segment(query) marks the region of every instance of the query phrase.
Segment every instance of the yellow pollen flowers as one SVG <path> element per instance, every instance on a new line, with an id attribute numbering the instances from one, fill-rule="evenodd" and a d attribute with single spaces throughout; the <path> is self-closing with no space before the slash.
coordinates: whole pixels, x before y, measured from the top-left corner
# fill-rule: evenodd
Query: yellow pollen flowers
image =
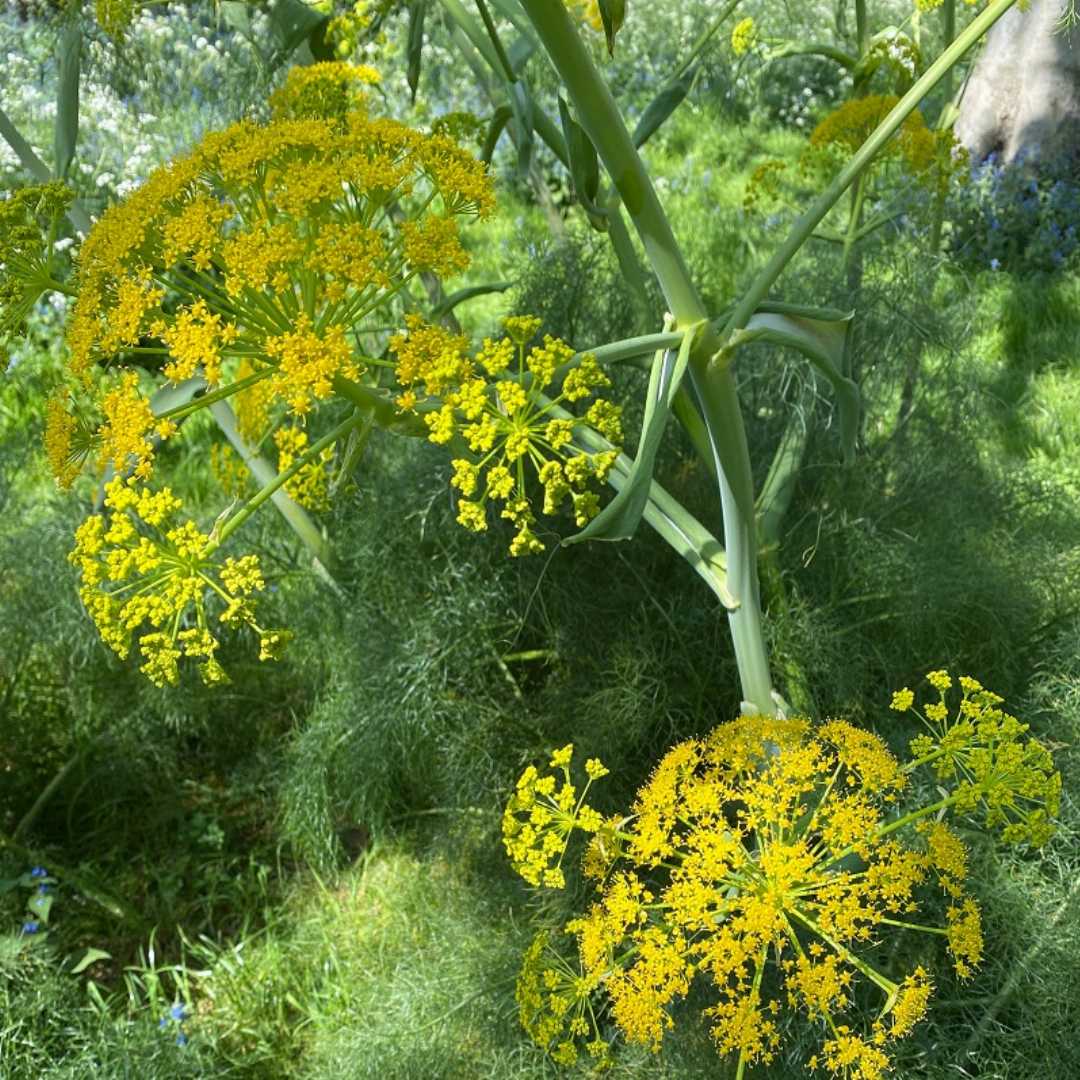
<path id="1" fill-rule="evenodd" d="M 698 979 L 708 983 L 713 1000 L 705 1009 L 719 1053 L 737 1055 L 739 1068 L 775 1059 L 781 1043 L 780 1013 L 786 1006 L 822 1027 L 821 1049 L 808 1064 L 849 1080 L 880 1080 L 890 1069 L 893 1044 L 908 1035 L 925 1015 L 934 987 L 930 972 L 918 964 L 896 979 L 868 959 L 883 934 L 921 932 L 944 937 L 958 977 L 971 977 L 983 954 L 981 912 L 966 890 L 968 855 L 960 836 L 934 815 L 971 810 L 961 783 L 942 801 L 901 811 L 913 768 L 947 759 L 939 745 L 902 766 L 877 736 L 838 719 L 815 725 L 801 718 L 742 717 L 670 749 L 639 792 L 629 817 L 604 819 L 578 798 L 570 777 L 571 747 L 554 755 L 550 766 L 563 772 L 563 782 L 529 767 L 504 815 L 504 841 L 515 868 L 530 884 L 562 887 L 565 848 L 575 827 L 590 835 L 584 871 L 595 880 L 598 896 L 584 915 L 565 924 L 563 936 L 539 935 L 526 955 L 517 992 L 522 1023 L 558 1062 L 571 1063 L 583 1053 L 610 1064 L 602 1032 L 606 1015 L 626 1039 L 656 1051 L 673 1023 L 672 1008 Z M 863 1033 L 849 1022 L 860 982 L 881 996 L 878 1016 Z M 936 887 L 949 899 L 943 926 L 919 910 Z M 969 710 L 991 708 L 976 683 L 961 679 Z M 1048 796 L 1055 783 L 1045 780 L 1038 794 L 1030 777 L 1019 782 L 1032 799 Z M 946 673 L 934 672 L 930 681 L 943 695 L 952 685 Z M 558 945 L 565 934 L 577 939 L 576 959 Z M 1044 760 L 1016 736 L 1022 759 Z M 978 748 L 979 733 L 965 735 L 970 753 Z M 907 692 L 900 691 L 893 703 L 908 704 Z"/>
<path id="2" fill-rule="evenodd" d="M 618 449 L 589 454 L 574 445 L 575 426 L 587 423 L 617 447 L 622 443 L 621 408 L 603 398 L 595 398 L 581 419 L 565 413 L 562 404 L 580 402 L 611 382 L 590 353 L 565 373 L 559 394 L 549 397 L 549 389 L 576 354 L 565 342 L 547 335 L 542 343 L 527 347 L 541 325 L 538 319 L 518 316 L 504 320 L 508 336 L 500 340 L 486 339 L 474 357 L 468 356 L 463 339 L 412 316 L 407 320 L 408 332 L 391 339 L 399 384 L 407 390 L 397 399 L 400 409 L 416 408 L 419 391 L 437 400 L 437 407 L 424 413 L 430 441 L 463 452 L 452 460 L 452 485 L 460 494 L 458 522 L 476 532 L 488 528 L 487 503 L 502 503 L 501 516 L 511 521 L 517 530 L 509 548 L 512 555 L 534 554 L 545 549 L 533 529 L 537 517 L 527 492 L 532 480 L 543 487 L 542 513 L 552 515 L 569 501 L 577 526 L 583 526 L 600 511 L 599 495 L 592 489 L 605 481 L 618 456 Z"/>
<path id="3" fill-rule="evenodd" d="M 124 659 L 135 641 L 143 658 L 141 669 L 156 685 L 177 684 L 181 657 L 197 658 L 203 679 L 210 685 L 226 681 L 226 674 L 214 656 L 220 643 L 211 629 L 211 610 L 217 610 L 217 622 L 227 626 L 248 625 L 259 635 L 261 658 L 276 656 L 286 637 L 282 631 L 262 629 L 256 619 L 252 598 L 265 587 L 257 557 L 226 558 L 222 564 L 214 561 L 212 539 L 190 521 L 176 519 L 182 504 L 167 487 L 153 493 L 148 488 L 136 489 L 118 478 L 106 485 L 105 512 L 90 517 L 77 529 L 75 546 L 69 557 L 82 576 L 80 595 L 104 642 Z"/>
<path id="4" fill-rule="evenodd" d="M 459 222 L 487 215 L 495 203 L 487 167 L 444 133 L 424 134 L 395 121 L 369 115 L 364 89 L 378 78 L 371 70 L 342 64 L 319 64 L 292 70 L 285 86 L 272 97 L 272 116 L 265 124 L 245 120 L 207 136 L 189 153 L 160 168 L 121 203 L 108 209 L 93 227 L 78 255 L 75 300 L 67 331 L 71 376 L 89 390 L 94 366 L 156 355 L 170 383 L 199 377 L 212 387 L 226 386 L 241 367 L 268 380 L 262 404 L 302 415 L 334 393 L 336 379 L 357 380 L 367 368 L 358 339 L 377 312 L 380 324 L 393 319 L 399 296 L 417 275 L 429 271 L 445 276 L 464 270 L 469 261 L 459 233 Z M 135 453 L 135 464 L 147 473 L 150 455 Z M 117 441 L 104 433 L 107 451 Z"/>

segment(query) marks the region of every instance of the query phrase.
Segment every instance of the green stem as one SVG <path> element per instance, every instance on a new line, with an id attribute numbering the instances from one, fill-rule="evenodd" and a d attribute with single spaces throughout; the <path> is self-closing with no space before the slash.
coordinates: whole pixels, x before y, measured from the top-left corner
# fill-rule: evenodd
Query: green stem
<path id="1" fill-rule="evenodd" d="M 256 507 L 271 496 L 276 508 L 311 554 L 317 571 L 326 578 L 330 578 L 334 561 L 330 548 L 318 527 L 307 512 L 279 487 L 291 476 L 281 480 L 273 466 L 249 447 L 238 431 L 235 416 L 227 402 L 219 401 L 210 405 L 210 410 L 222 431 L 258 483 L 265 485 L 254 498 L 262 497 Z M 214 547 L 218 547 L 240 523 L 238 519 L 242 511 L 225 526 Z M 303 465 L 304 457 L 297 460 Z"/>
<path id="2" fill-rule="evenodd" d="M 743 0 L 729 0 L 729 2 L 710 25 L 701 33 L 688 54 L 672 74 L 668 78 L 668 82 L 674 82 L 680 78 L 698 58 L 708 45 L 724 23 Z"/>
<path id="3" fill-rule="evenodd" d="M 516 82 L 518 78 L 503 47 L 494 23 L 484 0 L 475 0 L 479 10 L 496 57 L 503 73 L 509 82 Z"/>
<path id="4" fill-rule="evenodd" d="M 174 420 L 184 418 L 201 409 L 228 398 L 246 389 L 265 378 L 272 373 L 270 369 L 265 369 L 229 385 L 199 396 L 189 403 L 155 414 L 156 419 L 163 420 L 170 419 Z"/>
<path id="5" fill-rule="evenodd" d="M 824 43 L 813 43 L 803 44 L 795 42 L 787 42 L 769 51 L 768 56 L 769 61 L 795 56 L 820 56 L 835 62 L 846 70 L 851 71 L 858 66 L 858 58 L 847 52 L 834 46 Z"/>
<path id="6" fill-rule="evenodd" d="M 865 58 L 869 42 L 869 22 L 866 4 L 866 0 L 855 0 L 856 16 L 856 46 L 859 59 Z"/>
<path id="7" fill-rule="evenodd" d="M 859 276 L 854 258 L 856 251 L 856 243 L 859 237 L 859 230 L 862 223 L 863 210 L 868 183 L 868 172 L 863 172 L 857 180 L 853 194 L 847 230 L 845 234 L 843 250 L 843 266 L 849 278 L 849 290 L 851 289 L 853 276 Z"/>
<path id="8" fill-rule="evenodd" d="M 563 4 L 548 0 L 520 0 L 542 44 L 561 77 L 581 123 L 596 148 L 634 224 L 678 328 L 686 329 L 709 318 L 648 174 L 608 88 L 597 71 Z M 777 712 L 761 625 L 756 568 L 757 552 L 750 459 L 731 369 L 710 365 L 710 359 L 719 349 L 719 339 L 707 323 L 690 362 L 690 375 L 709 434 L 719 482 L 728 569 L 728 589 L 740 605 L 728 614 L 746 708 L 765 714 Z"/>
<path id="9" fill-rule="evenodd" d="M 94 744 L 92 740 L 79 748 L 75 754 L 58 771 L 41 792 L 29 810 L 19 821 L 12 834 L 12 840 L 19 841 L 31 828 L 53 796 L 71 773 L 84 759 Z"/>
<path id="10" fill-rule="evenodd" d="M 269 479 L 222 528 L 217 538 L 203 555 L 208 555 L 218 548 L 266 501 L 271 498 L 305 466 L 317 458 L 323 450 L 332 445 L 360 423 L 365 417 L 361 414 L 354 413 L 350 417 L 314 443 L 285 470 Z M 310 518 L 308 521 L 325 549 L 325 544 Z"/>
<path id="11" fill-rule="evenodd" d="M 890 980 L 860 958 L 842 944 L 829 935 L 812 919 L 793 906 L 787 910 L 791 915 L 828 944 L 849 963 L 868 978 L 884 992 L 890 1000 L 894 998 L 899 988 L 898 984 Z"/>
<path id="12" fill-rule="evenodd" d="M 697 573 L 727 610 L 735 610 L 739 603 L 728 587 L 728 561 L 722 545 L 703 525 L 654 479 L 650 484 L 649 495 L 643 515 L 645 520 Z M 613 449 L 609 442 L 593 430 L 579 424 L 574 436 L 576 440 L 591 452 L 604 452 Z M 625 454 L 620 454 L 608 478 L 609 485 L 620 491 L 630 473 L 631 461 Z M 564 419 L 579 420 L 561 407 L 552 405 L 550 409 L 552 416 Z"/>
<path id="13" fill-rule="evenodd" d="M 943 11 L 943 20 L 944 24 L 943 31 L 945 46 L 949 46 L 956 38 L 956 0 L 944 0 Z M 943 81 L 943 90 L 945 109 L 952 102 L 953 92 L 953 73 L 950 68 Z"/>
<path id="14" fill-rule="evenodd" d="M 795 223 L 789 235 L 757 276 L 736 307 L 727 327 L 728 332 L 744 327 L 758 306 L 795 255 L 851 184 L 925 97 L 983 34 L 1015 4 L 1016 0 L 991 0 L 990 4 L 984 9 L 911 87 L 824 191 Z"/>
<path id="15" fill-rule="evenodd" d="M 958 796 L 952 795 L 930 805 L 911 812 L 875 831 L 869 839 L 876 841 L 914 822 L 948 807 L 958 801 Z M 828 862 L 822 864 L 821 869 L 825 870 L 835 865 L 856 851 L 854 845 L 834 855 Z"/>

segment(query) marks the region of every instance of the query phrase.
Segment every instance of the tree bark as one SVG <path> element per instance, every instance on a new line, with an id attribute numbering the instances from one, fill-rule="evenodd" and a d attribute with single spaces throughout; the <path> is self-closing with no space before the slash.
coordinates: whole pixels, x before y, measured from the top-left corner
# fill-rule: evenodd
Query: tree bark
<path id="1" fill-rule="evenodd" d="M 1070 0 L 1032 0 L 1028 11 L 1013 8 L 993 27 L 964 91 L 955 128 L 957 137 L 977 162 L 996 152 L 1003 161 L 1053 161 L 1060 158 L 1075 164 L 1080 158 L 1080 28 L 1062 29 L 1061 22 Z"/>

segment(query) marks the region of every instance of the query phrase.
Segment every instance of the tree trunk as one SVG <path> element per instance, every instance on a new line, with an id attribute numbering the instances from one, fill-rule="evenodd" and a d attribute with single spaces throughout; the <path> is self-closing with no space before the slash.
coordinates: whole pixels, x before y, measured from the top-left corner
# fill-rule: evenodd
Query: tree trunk
<path id="1" fill-rule="evenodd" d="M 1006 163 L 1020 159 L 1028 161 L 1080 160 L 1080 28 L 1061 29 L 1061 20 L 1070 0 L 1032 0 L 1028 11 L 1014 7 L 993 27 L 965 89 L 955 127 L 957 137 L 977 162 L 996 152 Z"/>

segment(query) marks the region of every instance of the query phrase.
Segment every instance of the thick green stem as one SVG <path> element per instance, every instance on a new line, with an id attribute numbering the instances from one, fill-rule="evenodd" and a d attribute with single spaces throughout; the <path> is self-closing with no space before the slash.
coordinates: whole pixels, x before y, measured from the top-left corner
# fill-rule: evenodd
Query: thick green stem
<path id="1" fill-rule="evenodd" d="M 694 569 L 727 610 L 735 610 L 740 602 L 728 589 L 728 571 L 726 554 L 721 544 L 679 501 L 654 480 L 650 484 L 649 495 L 643 515 L 644 520 Z M 590 428 L 579 425 L 574 438 L 586 449 L 593 452 L 609 451 L 613 448 L 608 441 Z M 621 490 L 633 464 L 626 455 L 620 454 L 608 478 L 609 484 L 617 490 Z M 549 404 L 551 415 L 556 418 L 578 420 L 560 406 Z"/>
<path id="2" fill-rule="evenodd" d="M 755 279 L 736 307 L 727 327 L 728 332 L 744 327 L 756 309 L 796 254 L 852 183 L 926 96 L 984 33 L 1013 6 L 1016 0 L 991 0 L 990 4 L 971 23 L 912 86 L 825 190 L 795 223 L 790 233 Z"/>
<path id="3" fill-rule="evenodd" d="M 866 4 L 866 0 L 855 0 L 856 16 L 856 47 L 860 59 L 865 57 L 869 41 L 869 22 Z"/>
<path id="4" fill-rule="evenodd" d="M 608 88 L 597 71 L 563 4 L 550 0 L 520 0 L 545 49 L 563 82 L 581 123 L 596 148 L 634 224 L 679 329 L 707 322 L 690 365 L 690 375 L 709 434 L 720 487 L 728 568 L 728 589 L 740 605 L 729 617 L 745 708 L 769 715 L 777 712 L 762 631 L 756 568 L 757 549 L 749 453 L 732 373 L 728 367 L 709 364 L 719 343 L 650 178 Z"/>
<path id="5" fill-rule="evenodd" d="M 268 497 L 272 498 L 276 508 L 311 554 L 317 571 L 327 578 L 331 578 L 334 562 L 331 550 L 318 527 L 307 512 L 284 491 L 276 470 L 264 459 L 249 447 L 238 431 L 235 414 L 226 401 L 215 401 L 208 407 L 223 433 L 239 455 L 262 489 L 256 497 L 263 496 L 258 505 Z M 242 510 L 223 529 L 219 544 L 237 527 Z"/>

